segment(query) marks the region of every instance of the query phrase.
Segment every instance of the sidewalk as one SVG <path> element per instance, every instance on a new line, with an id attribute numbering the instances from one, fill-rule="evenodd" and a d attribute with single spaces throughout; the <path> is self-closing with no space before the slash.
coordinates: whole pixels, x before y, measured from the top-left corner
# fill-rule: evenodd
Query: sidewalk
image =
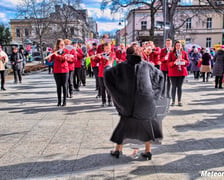
<path id="1" fill-rule="evenodd" d="M 163 120 L 164 139 L 161 145 L 153 145 L 152 153 L 153 157 L 152 161 L 144 161 L 141 157 L 135 158 L 131 156 L 134 146 L 132 145 L 126 145 L 124 149 L 124 155 L 119 159 L 110 158 L 109 152 L 115 147 L 109 140 L 112 133 L 119 119 L 115 109 L 106 107 L 100 108 L 101 102 L 95 98 L 96 94 L 93 79 L 87 79 L 87 87 L 81 87 L 81 91 L 75 94 L 73 99 L 68 99 L 67 107 L 57 107 L 56 89 L 53 76 L 44 72 L 23 77 L 23 84 L 14 85 L 12 81 L 6 81 L 6 92 L 0 92 L 0 180 L 21 179 L 53 179 L 57 180 L 66 179 L 77 180 L 108 179 L 121 179 L 166 180 L 175 179 L 179 180 L 198 179 L 224 179 L 224 177 L 200 177 L 201 170 L 212 171 L 224 171 L 224 90 L 216 90 L 212 80 L 208 83 L 204 83 L 188 78 L 189 82 L 184 84 L 183 102 L 184 106 L 181 108 L 176 106 L 170 108 L 170 114 Z M 145 146 L 138 146 L 143 150 Z"/>

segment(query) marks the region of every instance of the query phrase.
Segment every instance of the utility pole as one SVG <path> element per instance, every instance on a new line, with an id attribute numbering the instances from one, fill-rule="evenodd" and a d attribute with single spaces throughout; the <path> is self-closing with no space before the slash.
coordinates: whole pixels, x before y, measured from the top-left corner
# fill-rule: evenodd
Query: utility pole
<path id="1" fill-rule="evenodd" d="M 163 44 L 165 48 L 166 38 L 166 33 L 167 35 L 166 31 L 167 17 L 167 0 L 163 0 L 163 9 L 164 13 L 163 11 L 164 15 L 164 25 L 163 29 L 164 27 L 163 32 Z"/>

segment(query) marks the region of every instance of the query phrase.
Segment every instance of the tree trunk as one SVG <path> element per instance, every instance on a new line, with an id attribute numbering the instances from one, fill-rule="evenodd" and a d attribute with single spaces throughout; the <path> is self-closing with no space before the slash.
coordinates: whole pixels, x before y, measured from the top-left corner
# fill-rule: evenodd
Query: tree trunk
<path id="1" fill-rule="evenodd" d="M 153 9 L 151 9 L 151 15 L 150 13 L 151 19 L 151 28 L 149 34 L 150 32 L 150 36 L 149 39 L 152 41 L 154 41 L 154 37 L 155 27 L 155 14 Z"/>
<path id="2" fill-rule="evenodd" d="M 41 63 L 44 64 L 44 57 L 43 53 L 42 40 L 42 36 L 39 37 L 40 49 L 41 59 Z"/>

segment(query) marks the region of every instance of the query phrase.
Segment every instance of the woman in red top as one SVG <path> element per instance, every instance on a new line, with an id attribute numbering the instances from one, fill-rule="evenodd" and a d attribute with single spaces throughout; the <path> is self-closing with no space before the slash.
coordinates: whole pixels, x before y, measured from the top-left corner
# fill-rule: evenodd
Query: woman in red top
<path id="1" fill-rule="evenodd" d="M 51 63 L 54 59 L 54 65 L 53 70 L 54 76 L 56 83 L 57 88 L 58 102 L 57 106 L 61 106 L 61 91 L 63 88 L 63 102 L 62 106 L 66 106 L 67 87 L 68 78 L 69 72 L 68 62 L 68 58 L 66 57 L 67 51 L 65 48 L 65 45 L 63 39 L 58 39 L 56 45 L 56 50 L 50 57 L 49 63 L 50 61 Z"/>
<path id="2" fill-rule="evenodd" d="M 113 63 L 116 58 L 116 56 L 114 52 L 111 52 L 111 45 L 108 43 L 104 43 L 103 46 L 104 52 L 96 57 L 95 60 L 97 62 L 99 62 L 99 78 L 100 90 L 102 97 L 102 107 L 105 107 L 106 105 L 106 91 L 104 83 L 104 68 L 109 64 L 109 60 L 111 60 L 112 58 Z M 109 93 L 107 91 L 108 105 L 108 106 L 112 106 L 111 97 Z"/>
<path id="3" fill-rule="evenodd" d="M 178 101 L 178 106 L 182 106 L 181 100 L 182 92 L 182 87 L 184 80 L 185 76 L 187 76 L 188 75 L 187 70 L 187 66 L 189 65 L 189 61 L 188 57 L 187 52 L 184 51 L 183 52 L 181 43 L 178 41 L 177 41 L 174 46 L 174 50 L 171 52 L 170 52 L 167 63 L 168 63 L 168 76 L 170 77 L 172 86 L 172 102 L 171 106 L 174 106 L 175 102 L 176 92 L 177 89 Z"/>

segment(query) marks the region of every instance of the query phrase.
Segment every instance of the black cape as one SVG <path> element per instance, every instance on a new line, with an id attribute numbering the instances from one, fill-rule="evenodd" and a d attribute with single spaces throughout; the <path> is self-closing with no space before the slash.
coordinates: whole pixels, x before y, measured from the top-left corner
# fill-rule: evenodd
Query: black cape
<path id="1" fill-rule="evenodd" d="M 119 64 L 113 68 L 109 67 L 106 67 L 104 73 L 104 82 L 107 89 L 111 95 L 113 99 L 114 104 L 121 118 L 119 123 L 114 131 L 110 141 L 120 144 L 123 144 L 125 139 L 132 139 L 139 140 L 144 142 L 163 138 L 162 127 L 162 120 L 165 116 L 165 115 L 168 110 L 169 102 L 168 98 L 162 97 L 163 84 L 164 80 L 163 73 L 148 62 L 142 61 L 140 56 L 128 55 L 127 57 L 127 61 Z"/>

